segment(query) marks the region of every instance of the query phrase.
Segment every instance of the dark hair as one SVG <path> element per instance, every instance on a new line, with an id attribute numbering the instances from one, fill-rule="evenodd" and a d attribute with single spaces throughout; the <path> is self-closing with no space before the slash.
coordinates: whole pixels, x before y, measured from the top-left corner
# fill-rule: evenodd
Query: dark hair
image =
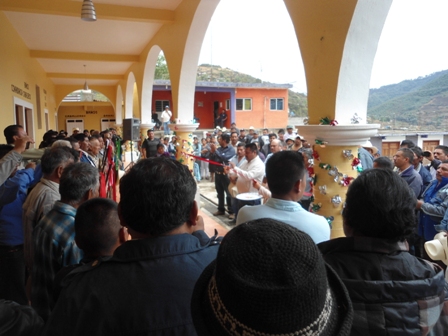
<path id="1" fill-rule="evenodd" d="M 246 143 L 245 142 L 241 142 L 241 141 L 237 143 L 237 147 L 245 147 L 246 145 Z"/>
<path id="2" fill-rule="evenodd" d="M 447 154 L 448 156 L 448 146 L 440 145 L 439 145 L 434 148 L 436 149 L 442 149 L 442 150 L 446 156 Z"/>
<path id="3" fill-rule="evenodd" d="M 238 137 L 238 132 L 234 131 L 233 132 L 232 131 L 230 135 L 237 134 Z"/>
<path id="4" fill-rule="evenodd" d="M 413 141 L 409 140 L 403 140 L 400 145 L 400 147 L 402 147 L 407 146 L 408 148 L 415 147 L 415 145 Z"/>
<path id="5" fill-rule="evenodd" d="M 416 146 L 411 148 L 410 148 L 416 155 L 419 158 L 423 157 L 423 151 L 420 147 Z"/>
<path id="6" fill-rule="evenodd" d="M 13 144 L 14 142 L 14 141 L 13 137 L 18 135 L 20 129 L 22 129 L 24 128 L 20 125 L 9 125 L 11 126 L 7 126 L 4 130 L 4 135 L 6 139 L 7 144 Z"/>
<path id="7" fill-rule="evenodd" d="M 258 149 L 255 143 L 249 143 L 251 144 L 246 144 L 245 148 L 251 150 L 249 151 L 254 152 L 258 154 Z"/>
<path id="8" fill-rule="evenodd" d="M 63 171 L 61 178 L 60 177 L 59 191 L 61 195 L 61 199 L 66 201 L 77 202 L 81 201 L 87 192 L 99 188 L 99 174 L 97 169 L 88 163 L 84 162 L 79 162 L 67 166 Z"/>
<path id="9" fill-rule="evenodd" d="M 390 158 L 383 156 L 376 158 L 372 161 L 377 164 L 377 168 L 388 169 L 393 170 L 394 166 L 392 160 L 391 162 Z"/>
<path id="10" fill-rule="evenodd" d="M 224 133 L 220 135 L 221 138 L 227 145 L 230 141 L 230 135 L 228 133 Z"/>
<path id="11" fill-rule="evenodd" d="M 71 136 L 75 139 L 75 140 L 79 142 L 84 142 L 82 141 L 86 140 L 84 139 L 89 137 L 87 136 L 83 133 L 79 133 Z"/>
<path id="12" fill-rule="evenodd" d="M 14 146 L 7 144 L 1 144 L 0 147 L 0 159 L 2 158 L 14 148 Z"/>
<path id="13" fill-rule="evenodd" d="M 163 144 L 159 143 L 158 145 L 157 143 L 156 149 L 158 149 L 162 147 L 164 148 L 165 146 Z"/>
<path id="14" fill-rule="evenodd" d="M 266 165 L 266 176 L 269 188 L 273 195 L 284 195 L 290 192 L 297 181 L 304 178 L 305 168 L 304 160 L 302 154 L 295 151 L 283 151 L 275 153 L 271 156 Z"/>
<path id="15" fill-rule="evenodd" d="M 277 139 L 278 138 L 277 134 L 273 133 L 271 133 L 267 136 L 270 138 L 273 137 Z"/>
<path id="16" fill-rule="evenodd" d="M 401 151 L 403 153 L 403 157 L 406 158 L 408 158 L 410 164 L 412 164 L 412 163 L 414 159 L 414 152 L 410 148 L 404 147 L 402 148 L 401 148 L 397 151 Z"/>
<path id="17" fill-rule="evenodd" d="M 80 248 L 87 254 L 102 255 L 110 250 L 114 246 L 117 241 L 118 233 L 121 227 L 117 211 L 117 203 L 107 198 L 93 198 L 81 204 L 76 212 L 74 228 L 75 230 L 76 242 Z"/>
<path id="18" fill-rule="evenodd" d="M 54 147 L 46 149 L 41 159 L 41 167 L 43 175 L 49 175 L 53 173 L 58 167 L 70 160 L 74 160 L 72 161 L 77 163 L 79 156 L 78 152 L 73 149 L 69 147 L 64 146 L 60 147 Z"/>
<path id="19" fill-rule="evenodd" d="M 126 225 L 138 232 L 157 236 L 168 232 L 180 226 L 189 219 L 190 212 L 192 208 L 197 188 L 195 181 L 187 166 L 170 158 L 160 157 L 141 160 L 126 174 L 120 179 L 120 204 L 122 217 Z"/>
<path id="20" fill-rule="evenodd" d="M 344 223 L 363 235 L 367 237 L 387 239 L 393 241 L 403 241 L 414 232 L 415 226 L 415 207 L 416 201 L 415 196 L 405 180 L 393 171 L 388 169 L 368 169 L 360 174 L 350 185 L 346 197 L 346 205 L 343 212 Z"/>
<path id="21" fill-rule="evenodd" d="M 73 148 L 75 143 L 76 145 L 78 142 L 74 137 L 70 136 L 69 138 L 62 138 L 70 142 L 72 146 Z"/>
<path id="22" fill-rule="evenodd" d="M 284 129 L 280 129 L 278 132 L 278 134 L 285 134 L 285 130 Z"/>

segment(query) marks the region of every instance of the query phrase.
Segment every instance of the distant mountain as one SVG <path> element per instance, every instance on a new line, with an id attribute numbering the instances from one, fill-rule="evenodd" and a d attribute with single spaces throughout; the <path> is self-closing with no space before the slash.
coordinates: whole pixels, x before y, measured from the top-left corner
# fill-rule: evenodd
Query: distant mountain
<path id="1" fill-rule="evenodd" d="M 262 83 L 262 80 L 243 73 L 216 65 L 204 64 L 198 65 L 197 76 L 197 81 L 225 82 L 244 83 Z M 307 96 L 302 93 L 298 93 L 291 90 L 288 90 L 289 109 L 291 113 L 291 116 L 306 117 L 308 113 Z"/>
<path id="2" fill-rule="evenodd" d="M 430 75 L 412 80 L 406 80 L 396 84 L 384 86 L 380 88 L 370 90 L 368 105 L 368 112 L 369 122 L 379 122 L 386 126 L 394 128 L 405 128 L 417 130 L 442 130 L 447 128 L 448 104 L 448 70 L 444 70 Z"/>

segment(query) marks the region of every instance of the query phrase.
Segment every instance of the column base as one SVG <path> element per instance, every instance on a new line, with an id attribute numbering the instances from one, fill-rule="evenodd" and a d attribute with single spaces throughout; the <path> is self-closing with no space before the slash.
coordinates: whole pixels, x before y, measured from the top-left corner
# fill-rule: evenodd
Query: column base
<path id="1" fill-rule="evenodd" d="M 314 167 L 314 171 L 316 178 L 316 182 L 314 188 L 314 197 L 315 213 L 323 216 L 327 218 L 333 217 L 332 225 L 331 238 L 344 237 L 342 212 L 346 197 L 348 186 L 343 186 L 344 176 L 346 181 L 356 178 L 358 174 L 358 170 L 353 168 L 353 159 L 358 158 L 358 146 L 364 143 L 376 134 L 380 125 L 375 124 L 364 125 L 354 124 L 352 125 L 338 125 L 334 126 L 326 125 L 307 125 L 298 127 L 299 133 L 312 144 L 315 152 Z M 347 158 L 347 151 L 351 151 L 351 156 Z M 320 144 L 315 145 L 317 139 Z"/>
<path id="2" fill-rule="evenodd" d="M 191 172 L 193 173 L 194 158 L 188 156 L 187 154 L 192 154 L 193 150 L 193 132 L 198 128 L 200 124 L 168 124 L 173 133 L 177 137 L 176 154 L 176 159 L 180 162 L 188 166 Z"/>

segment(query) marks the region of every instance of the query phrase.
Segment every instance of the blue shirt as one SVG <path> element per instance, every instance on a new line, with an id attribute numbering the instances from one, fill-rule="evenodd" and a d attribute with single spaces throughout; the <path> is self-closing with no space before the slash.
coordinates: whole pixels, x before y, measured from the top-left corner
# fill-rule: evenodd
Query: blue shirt
<path id="1" fill-rule="evenodd" d="M 215 152 L 210 154 L 210 160 L 218 162 L 225 164 L 229 164 L 228 163 L 232 157 L 234 157 L 236 153 L 234 148 L 231 146 L 227 145 L 227 147 L 221 147 L 217 148 Z M 223 167 L 216 166 L 216 171 L 220 172 L 224 172 Z"/>
<path id="2" fill-rule="evenodd" d="M 295 202 L 273 198 L 270 198 L 264 205 L 252 206 L 244 206 L 239 210 L 236 222 L 237 225 L 253 220 L 263 218 L 271 218 L 292 226 L 310 235 L 313 240 L 316 244 L 330 239 L 330 228 L 327 221 L 324 217 L 309 212 L 303 209 L 302 206 Z"/>

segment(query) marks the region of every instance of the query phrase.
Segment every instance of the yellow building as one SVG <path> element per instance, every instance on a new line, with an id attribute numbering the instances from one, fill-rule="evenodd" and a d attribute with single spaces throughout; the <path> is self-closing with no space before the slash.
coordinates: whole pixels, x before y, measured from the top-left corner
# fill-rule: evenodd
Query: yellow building
<path id="1" fill-rule="evenodd" d="M 1 0 L 0 5 L 0 103 L 1 111 L 0 128 L 15 123 L 23 124 L 28 132 L 39 141 L 47 129 L 64 128 L 67 103 L 61 101 L 70 93 L 83 87 L 86 81 L 90 88 L 105 95 L 110 102 L 89 102 L 77 103 L 76 112 L 70 114 L 75 119 L 79 116 L 108 119 L 114 117 L 117 124 L 121 125 L 123 118 L 140 118 L 144 127 L 151 123 L 152 97 L 155 65 L 159 53 L 163 50 L 170 73 L 173 117 L 182 120 L 193 120 L 196 72 L 202 43 L 209 21 L 220 0 L 125 0 L 102 0 L 95 3 L 97 22 L 81 21 L 81 1 L 41 0 Z M 377 125 L 351 125 L 350 121 L 355 113 L 365 121 L 371 71 L 379 38 L 392 0 L 284 0 L 296 33 L 304 64 L 307 83 L 309 114 L 309 126 L 299 127 L 299 132 L 308 139 L 327 143 L 327 147 L 320 150 L 321 160 L 337 164 L 344 173 L 353 174 L 350 164 L 340 153 L 347 149 L 356 151 L 358 145 L 376 133 Z M 322 197 L 322 215 L 336 215 L 341 211 Z M 176 125 L 178 133 L 195 130 L 195 125 Z M 339 121 L 337 126 L 319 125 L 321 118 Z M 333 186 L 332 192 L 344 195 L 344 191 Z M 340 222 L 333 231 L 340 235 Z"/>

